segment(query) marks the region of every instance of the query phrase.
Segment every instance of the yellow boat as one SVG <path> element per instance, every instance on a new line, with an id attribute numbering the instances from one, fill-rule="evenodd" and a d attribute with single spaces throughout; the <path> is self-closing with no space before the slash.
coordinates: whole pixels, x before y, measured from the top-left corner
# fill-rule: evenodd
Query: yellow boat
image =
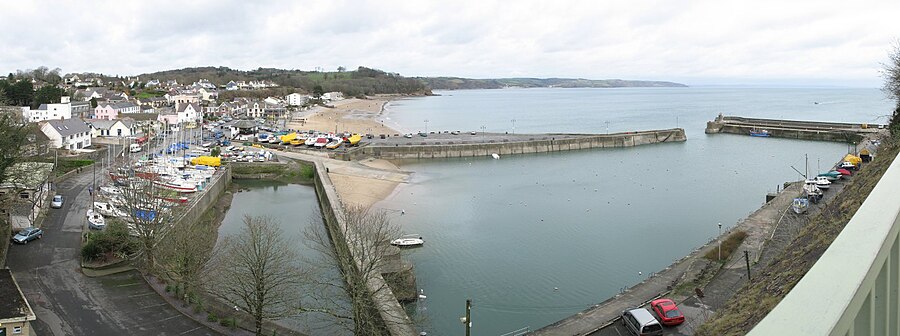
<path id="1" fill-rule="evenodd" d="M 851 154 L 847 154 L 843 159 L 843 161 L 850 162 L 853 164 L 858 166 L 862 161 L 863 160 L 859 157 Z"/>
<path id="2" fill-rule="evenodd" d="M 299 146 L 304 144 L 305 140 L 300 138 L 295 138 L 289 142 L 291 143 L 290 144 L 294 146 Z"/>
<path id="3" fill-rule="evenodd" d="M 192 158 L 191 163 L 195 165 L 204 165 L 214 167 L 219 167 L 221 164 L 221 158 L 217 157 L 205 156 L 199 156 L 201 157 Z"/>
<path id="4" fill-rule="evenodd" d="M 282 144 L 290 144 L 293 140 L 297 138 L 297 133 L 293 132 L 295 133 L 291 133 L 281 136 L 280 139 Z"/>
<path id="5" fill-rule="evenodd" d="M 354 146 L 358 144 L 362 138 L 363 137 L 359 134 L 353 134 L 352 136 L 348 138 L 348 141 L 350 146 Z"/>

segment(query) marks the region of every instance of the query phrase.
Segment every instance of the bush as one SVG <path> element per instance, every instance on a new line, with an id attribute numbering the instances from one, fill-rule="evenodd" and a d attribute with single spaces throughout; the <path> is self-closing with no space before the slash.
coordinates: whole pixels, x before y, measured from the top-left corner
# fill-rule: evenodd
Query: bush
<path id="1" fill-rule="evenodd" d="M 129 236 L 127 226 L 122 222 L 118 220 L 111 220 L 103 231 L 88 234 L 88 241 L 83 245 L 81 250 L 82 256 L 85 260 L 97 260 L 107 255 L 126 256 L 130 255 L 134 250 L 134 245 L 133 238 Z"/>
<path id="2" fill-rule="evenodd" d="M 728 259 L 733 252 L 738 248 L 746 237 L 747 233 L 743 231 L 735 231 L 721 242 L 721 257 L 723 262 Z M 715 246 L 706 253 L 704 257 L 713 261 L 717 261 L 719 256 L 719 246 Z"/>
<path id="3" fill-rule="evenodd" d="M 215 313 L 211 312 L 208 312 L 207 319 L 208 322 L 217 322 L 218 320 L 218 318 Z"/>
<path id="4" fill-rule="evenodd" d="M 219 321 L 219 324 L 222 326 L 230 328 L 230 329 L 234 329 L 236 326 L 236 321 L 234 317 L 230 317 L 232 318 L 224 318 Z"/>
<path id="5" fill-rule="evenodd" d="M 302 165 L 300 169 L 301 176 L 306 179 L 313 179 L 315 174 L 315 169 L 310 165 Z"/>

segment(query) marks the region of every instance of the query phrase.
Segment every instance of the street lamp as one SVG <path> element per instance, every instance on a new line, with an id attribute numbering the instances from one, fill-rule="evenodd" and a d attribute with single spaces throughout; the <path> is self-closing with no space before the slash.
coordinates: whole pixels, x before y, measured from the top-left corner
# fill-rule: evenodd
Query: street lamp
<path id="1" fill-rule="evenodd" d="M 425 134 L 428 134 L 428 124 L 429 120 L 427 119 L 424 120 L 425 126 Z"/>
<path id="2" fill-rule="evenodd" d="M 513 119 L 511 120 L 512 124 L 512 134 L 515 134 L 515 127 L 516 119 Z"/>
<path id="3" fill-rule="evenodd" d="M 719 232 L 718 243 L 718 261 L 722 262 L 721 261 L 721 234 L 722 224 L 720 223 L 718 223 Z"/>
<path id="4" fill-rule="evenodd" d="M 606 133 L 608 136 L 609 132 L 609 121 L 607 121 L 605 122 L 606 126 Z"/>
<path id="5" fill-rule="evenodd" d="M 482 132 L 481 133 L 483 141 L 484 139 L 484 134 L 486 130 L 486 126 L 484 125 L 483 124 L 480 128 Z"/>

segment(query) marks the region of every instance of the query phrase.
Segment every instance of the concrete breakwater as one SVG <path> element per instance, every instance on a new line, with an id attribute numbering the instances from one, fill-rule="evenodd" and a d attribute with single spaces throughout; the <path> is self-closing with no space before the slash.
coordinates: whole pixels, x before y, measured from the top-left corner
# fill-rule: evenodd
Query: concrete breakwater
<path id="1" fill-rule="evenodd" d="M 682 142 L 687 140 L 684 130 L 680 128 L 617 133 L 609 134 L 540 134 L 530 135 L 526 137 L 520 136 L 523 140 L 508 140 L 467 143 L 443 142 L 414 144 L 396 144 L 392 146 L 380 144 L 375 144 L 353 149 L 345 153 L 337 153 L 333 154 L 336 159 L 349 160 L 372 157 L 386 159 L 418 159 L 487 156 L 495 153 L 500 155 L 523 154 L 598 148 L 607 148 L 628 147 L 669 142 Z"/>
<path id="2" fill-rule="evenodd" d="M 749 135 L 751 130 L 765 130 L 769 136 L 795 139 L 829 141 L 853 143 L 858 143 L 868 134 L 877 132 L 883 125 L 872 124 L 806 121 L 753 118 L 734 116 L 726 116 L 719 114 L 715 120 L 707 122 L 706 134 L 723 133 Z"/>
<path id="3" fill-rule="evenodd" d="M 315 169 L 314 182 L 316 193 L 325 223 L 329 231 L 335 249 L 341 254 L 348 254 L 353 263 L 345 263 L 340 267 L 360 267 L 365 263 L 361 251 L 356 251 L 350 246 L 358 246 L 348 241 L 358 235 L 353 232 L 348 232 L 354 229 L 345 223 L 340 215 L 343 211 L 343 206 L 322 162 L 313 162 Z M 412 322 L 382 275 L 377 272 L 373 274 L 369 274 L 369 279 L 364 279 L 381 318 L 391 335 L 417 335 Z"/>

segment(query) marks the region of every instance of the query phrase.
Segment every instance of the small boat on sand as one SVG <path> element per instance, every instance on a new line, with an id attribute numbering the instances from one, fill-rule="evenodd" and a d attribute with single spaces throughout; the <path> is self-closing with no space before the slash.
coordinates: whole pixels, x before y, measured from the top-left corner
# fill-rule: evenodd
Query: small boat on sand
<path id="1" fill-rule="evenodd" d="M 794 198 L 793 201 L 792 206 L 791 206 L 793 211 L 798 214 L 801 214 L 806 212 L 809 206 L 809 199 L 805 198 Z"/>

